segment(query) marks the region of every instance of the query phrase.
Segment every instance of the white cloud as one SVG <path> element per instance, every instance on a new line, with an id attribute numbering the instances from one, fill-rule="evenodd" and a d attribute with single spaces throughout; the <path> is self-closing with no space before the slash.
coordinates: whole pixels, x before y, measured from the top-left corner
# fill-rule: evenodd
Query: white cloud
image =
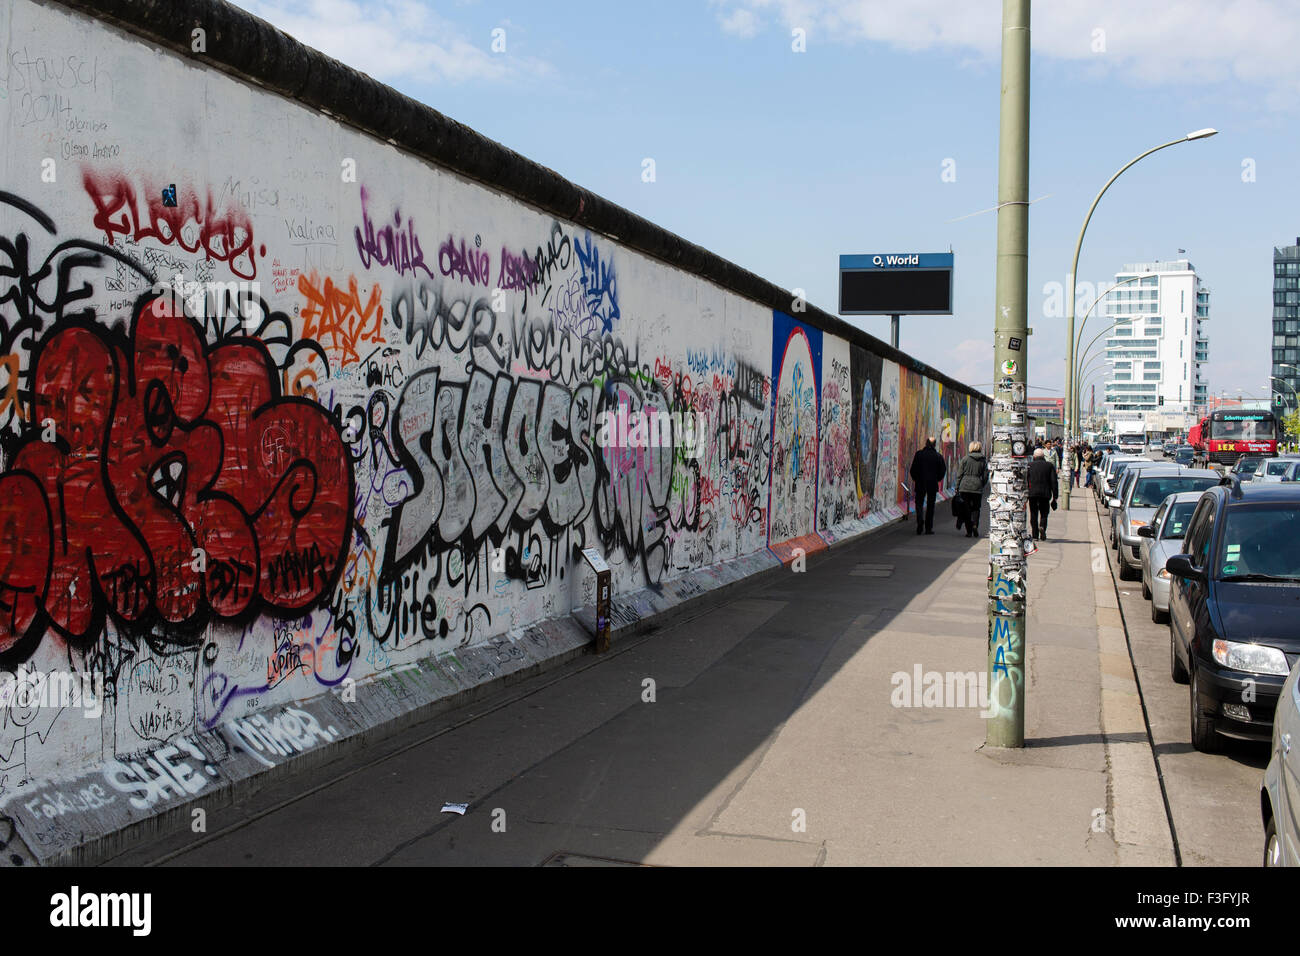
<path id="1" fill-rule="evenodd" d="M 492 53 L 490 33 L 475 40 L 438 15 L 426 2 L 407 0 L 238 0 L 239 5 L 304 43 L 383 82 L 412 81 L 440 84 L 489 81 L 495 82 L 550 73 L 548 65 L 535 59 Z"/>
<path id="2" fill-rule="evenodd" d="M 1031 28 L 1035 54 L 1117 74 L 1148 84 L 1216 85 L 1232 78 L 1264 88 L 1270 108 L 1291 108 L 1300 87 L 1300 5 L 1293 0 L 1179 0 L 1052 0 L 1034 7 Z M 719 21 L 733 20 L 741 12 L 752 14 L 769 13 L 789 27 L 804 26 L 811 42 L 880 42 L 904 50 L 952 50 L 995 63 L 1001 51 L 1001 5 L 984 0 L 717 0 Z"/>
<path id="3" fill-rule="evenodd" d="M 760 26 L 758 18 L 753 11 L 743 8 L 737 8 L 727 15 L 719 15 L 719 22 L 724 32 L 748 39 L 756 35 Z"/>

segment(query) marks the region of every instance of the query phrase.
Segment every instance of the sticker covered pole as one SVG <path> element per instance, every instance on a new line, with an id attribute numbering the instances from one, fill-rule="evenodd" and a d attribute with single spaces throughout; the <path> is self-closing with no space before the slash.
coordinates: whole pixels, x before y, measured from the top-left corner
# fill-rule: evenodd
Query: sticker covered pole
<path id="1" fill-rule="evenodd" d="M 1027 552 L 1032 550 L 1026 527 L 1026 489 L 1028 445 L 1026 399 L 1027 365 L 1030 0 L 1003 0 L 1003 18 L 994 346 L 995 362 L 994 420 L 990 464 L 990 563 L 988 605 L 988 635 L 989 701 L 985 741 L 992 747 L 1024 747 Z"/>

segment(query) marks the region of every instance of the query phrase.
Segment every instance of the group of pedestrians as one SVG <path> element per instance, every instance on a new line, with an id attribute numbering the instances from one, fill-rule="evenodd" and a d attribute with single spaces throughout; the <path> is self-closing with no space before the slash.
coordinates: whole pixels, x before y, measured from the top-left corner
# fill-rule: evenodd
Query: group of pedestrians
<path id="1" fill-rule="evenodd" d="M 1027 488 L 1032 537 L 1036 540 L 1047 540 L 1048 516 L 1059 506 L 1059 468 L 1065 449 L 1061 439 L 1036 442 L 1027 477 Z M 969 443 L 967 455 L 957 464 L 953 481 L 954 489 L 953 510 L 958 530 L 964 528 L 967 537 L 979 537 L 980 513 L 983 493 L 989 482 L 988 462 L 979 441 Z M 910 470 L 915 495 L 917 534 L 933 534 L 934 513 L 937 494 L 947 474 L 947 463 L 936 447 L 936 440 L 932 435 L 914 456 Z"/>
<path id="2" fill-rule="evenodd" d="M 1092 483 L 1092 470 L 1100 456 L 1087 441 L 1082 441 L 1071 447 L 1072 463 L 1072 483 L 1077 489 L 1082 481 L 1084 487 L 1090 487 Z"/>
<path id="3" fill-rule="evenodd" d="M 980 442 L 970 442 L 967 455 L 958 463 L 954 478 L 955 492 L 954 511 L 959 529 L 965 526 L 967 537 L 978 536 L 980 505 L 983 491 L 988 482 L 988 465 Z M 914 488 L 917 522 L 917 534 L 933 534 L 934 512 L 937 493 L 947 473 L 947 465 L 942 455 L 937 451 L 935 439 L 932 435 L 915 455 L 910 470 Z"/>

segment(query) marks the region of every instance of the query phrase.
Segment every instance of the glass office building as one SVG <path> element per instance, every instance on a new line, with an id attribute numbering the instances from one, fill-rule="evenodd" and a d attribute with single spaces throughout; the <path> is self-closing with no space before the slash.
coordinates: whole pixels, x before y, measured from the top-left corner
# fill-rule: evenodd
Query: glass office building
<path id="1" fill-rule="evenodd" d="M 1295 245 L 1274 247 L 1273 325 L 1271 386 L 1275 391 L 1275 409 L 1287 413 L 1296 410 L 1296 392 L 1300 389 L 1300 236 Z"/>

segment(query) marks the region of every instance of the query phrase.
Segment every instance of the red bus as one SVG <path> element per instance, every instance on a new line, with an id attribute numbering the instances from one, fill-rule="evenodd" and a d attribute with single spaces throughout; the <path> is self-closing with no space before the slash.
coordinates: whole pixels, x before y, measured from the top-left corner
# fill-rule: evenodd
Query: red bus
<path id="1" fill-rule="evenodd" d="M 1204 463 L 1232 464 L 1242 454 L 1277 455 L 1278 423 L 1273 413 L 1267 410 L 1221 409 L 1204 418 L 1188 432 L 1189 442 L 1195 450 L 1197 460 Z"/>

